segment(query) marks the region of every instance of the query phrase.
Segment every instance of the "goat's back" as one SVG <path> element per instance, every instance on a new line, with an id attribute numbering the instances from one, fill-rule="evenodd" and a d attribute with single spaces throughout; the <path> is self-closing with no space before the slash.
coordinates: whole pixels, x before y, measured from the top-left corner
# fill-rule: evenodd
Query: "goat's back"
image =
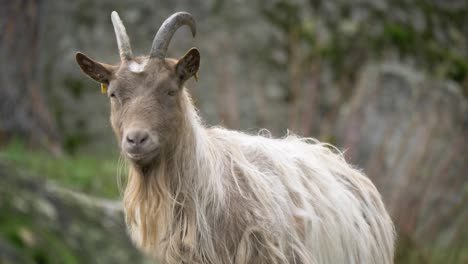
<path id="1" fill-rule="evenodd" d="M 217 239 L 238 241 L 238 245 L 232 244 L 231 248 L 236 248 L 235 258 L 238 263 L 393 263 L 394 239 L 394 227 L 377 190 L 370 180 L 359 171 L 346 163 L 340 152 L 328 145 L 322 144 L 312 139 L 304 139 L 291 135 L 283 139 L 274 139 L 262 136 L 252 136 L 219 128 L 214 128 L 209 131 L 215 141 L 224 152 L 225 179 L 229 197 L 228 209 L 223 219 L 216 219 L 218 223 L 227 223 L 224 227 L 218 229 Z"/>

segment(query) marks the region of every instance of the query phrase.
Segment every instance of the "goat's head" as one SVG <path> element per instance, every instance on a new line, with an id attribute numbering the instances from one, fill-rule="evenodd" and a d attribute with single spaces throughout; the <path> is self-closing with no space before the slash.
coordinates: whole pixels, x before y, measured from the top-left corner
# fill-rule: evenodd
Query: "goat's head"
<path id="1" fill-rule="evenodd" d="M 190 49 L 180 60 L 166 59 L 167 48 L 173 35 L 178 28 L 188 24 L 194 37 L 196 29 L 194 20 L 190 14 L 183 12 L 175 13 L 164 22 L 155 36 L 149 56 L 139 57 L 134 57 L 131 48 L 129 39 L 124 26 L 117 13 L 113 11 L 111 17 L 117 40 L 121 61 L 118 65 L 110 65 L 98 62 L 81 53 L 76 53 L 76 59 L 83 72 L 106 87 L 103 91 L 111 100 L 111 123 L 122 150 L 128 158 L 137 164 L 144 165 L 151 161 L 166 144 L 170 144 L 175 132 L 179 129 L 184 117 L 183 86 L 186 81 L 197 73 L 199 67 L 200 57 L 199 51 L 195 48 Z"/>

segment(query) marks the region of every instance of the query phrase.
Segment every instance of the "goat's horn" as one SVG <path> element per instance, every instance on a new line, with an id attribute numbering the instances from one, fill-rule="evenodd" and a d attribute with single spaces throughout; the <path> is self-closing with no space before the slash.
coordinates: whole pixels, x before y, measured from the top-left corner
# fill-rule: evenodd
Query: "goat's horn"
<path id="1" fill-rule="evenodd" d="M 196 28 L 195 21 L 190 13 L 183 12 L 179 12 L 174 14 L 164 21 L 162 25 L 159 29 L 153 41 L 151 50 L 150 54 L 150 58 L 157 58 L 164 59 L 170 42 L 173 36 L 177 29 L 184 25 L 186 25 L 190 27 L 193 37 L 195 37 L 196 32 Z"/>
<path id="2" fill-rule="evenodd" d="M 118 46 L 120 56 L 122 61 L 128 61 L 133 59 L 133 56 L 130 44 L 130 41 L 125 28 L 117 12 L 113 11 L 111 14 L 111 18 L 114 28 Z"/>

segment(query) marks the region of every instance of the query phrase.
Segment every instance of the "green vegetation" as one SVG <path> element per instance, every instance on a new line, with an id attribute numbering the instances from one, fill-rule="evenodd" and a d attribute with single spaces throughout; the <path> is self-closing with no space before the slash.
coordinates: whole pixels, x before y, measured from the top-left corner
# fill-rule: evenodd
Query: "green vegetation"
<path id="1" fill-rule="evenodd" d="M 384 11 L 380 5 L 363 5 L 337 1 L 312 1 L 308 4 L 280 0 L 274 1 L 260 1 L 259 8 L 265 19 L 283 35 L 278 41 L 280 46 L 268 41 L 268 47 L 257 47 L 268 52 L 257 52 L 267 58 L 260 58 L 268 68 L 272 66 L 270 56 L 279 50 L 288 54 L 288 59 L 282 63 L 273 64 L 283 68 L 291 68 L 294 64 L 298 64 L 307 69 L 309 64 L 320 64 L 331 68 L 336 79 L 352 77 L 358 72 L 363 60 L 391 60 L 397 57 L 403 61 L 410 61 L 420 69 L 439 78 L 452 80 L 460 85 L 465 96 L 468 96 L 467 80 L 468 76 L 468 66 L 466 48 L 466 41 L 464 37 L 466 8 L 451 9 L 430 1 L 407 1 L 401 0 L 387 1 Z M 342 87 L 347 91 L 354 87 Z M 292 55 L 297 54 L 301 54 L 298 59 Z"/>
<path id="2" fill-rule="evenodd" d="M 76 256 L 65 246 L 63 244 L 59 235 L 49 230 L 46 231 L 43 226 L 38 226 L 27 216 L 15 212 L 9 208 L 4 208 L 12 213 L 6 216 L 0 216 L 0 236 L 5 237 L 6 239 L 12 247 L 22 253 L 21 263 L 67 263 L 72 264 L 79 263 Z"/>
<path id="3" fill-rule="evenodd" d="M 66 155 L 58 157 L 55 157 L 44 151 L 29 149 L 25 144 L 18 140 L 15 140 L 0 149 L 0 159 L 12 163 L 16 167 L 25 170 L 28 174 L 53 180 L 61 185 L 74 190 L 97 196 L 109 198 L 116 198 L 119 196 L 118 181 L 119 177 L 125 173 L 124 166 L 119 160 L 116 155 L 104 156 L 75 154 L 70 156 Z"/>
<path id="4" fill-rule="evenodd" d="M 68 172 L 68 167 L 76 163 L 81 167 L 89 164 L 98 171 L 96 163 L 90 162 L 91 158 L 61 158 L 54 160 L 38 152 L 28 152 L 25 146 L 17 141 L 2 150 L 0 160 L 0 173 L 1 177 L 0 194 L 0 263 L 49 264 L 106 263 L 153 263 L 143 261 L 143 257 L 132 245 L 125 229 L 124 217 L 118 202 L 111 200 L 83 196 L 68 192 L 61 188 L 50 188 L 51 178 L 63 185 L 71 185 L 71 181 L 80 182 L 77 187 L 93 194 L 100 193 L 110 195 L 116 195 L 116 189 L 89 184 L 94 182 L 94 175 L 90 169 L 74 173 Z M 112 173 L 101 173 L 108 182 L 108 186 L 115 187 Z M 38 180 L 38 172 L 30 173 L 33 169 L 47 173 L 47 180 Z M 53 169 L 67 171 L 69 178 L 59 178 Z M 9 160 L 10 164 L 6 164 L 5 160 Z"/>

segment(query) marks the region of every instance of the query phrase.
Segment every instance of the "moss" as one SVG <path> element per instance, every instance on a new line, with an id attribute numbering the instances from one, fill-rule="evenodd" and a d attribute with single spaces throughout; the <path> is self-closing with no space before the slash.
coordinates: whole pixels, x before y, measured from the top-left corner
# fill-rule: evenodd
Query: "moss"
<path id="1" fill-rule="evenodd" d="M 402 53 L 406 54 L 412 51 L 415 47 L 415 32 L 409 26 L 398 23 L 390 22 L 386 22 L 383 27 L 383 36 L 382 36 L 384 40 L 388 39 L 388 41 L 398 47 L 398 48 Z"/>
<path id="2" fill-rule="evenodd" d="M 28 149 L 28 147 L 19 140 L 14 140 L 0 150 L 0 158 L 7 161 L 36 175 L 48 175 L 43 177 L 47 177 L 75 190 L 98 196 L 110 197 L 111 198 L 118 197 L 119 193 L 117 185 L 117 173 L 118 157 L 110 155 L 105 157 L 89 155 L 81 155 L 78 153 L 74 155 L 58 157 L 54 157 L 49 154 L 42 151 Z"/>
<path id="3" fill-rule="evenodd" d="M 399 234 L 396 251 L 395 262 L 396 263 L 405 263 L 409 264 L 424 263 L 428 263 L 428 262 L 427 258 L 425 258 L 422 252 L 416 246 L 411 238 L 406 235 L 402 234 Z"/>
<path id="4" fill-rule="evenodd" d="M 65 245 L 58 234 L 53 234 L 51 230 L 42 227 L 33 222 L 34 220 L 30 215 L 17 213 L 14 209 L 4 207 L 1 211 L 9 213 L 0 218 L 0 236 L 6 238 L 10 245 L 14 247 L 24 257 L 31 260 L 34 263 L 53 263 L 74 264 L 78 263 L 76 258 Z M 34 243 L 27 243 L 21 234 L 22 230 L 28 230 L 34 240 Z"/>
<path id="5" fill-rule="evenodd" d="M 45 180 L 38 180 L 36 175 L 41 172 L 28 173 L 5 163 L 3 157 L 0 160 L 0 174 L 2 178 L 2 184 L 0 184 L 0 233 L 0 263 L 36 263 L 59 264 L 98 263 L 145 263 L 142 257 L 132 245 L 125 231 L 124 217 L 119 208 L 109 209 L 108 204 L 115 204 L 111 201 L 104 199 L 93 199 L 96 203 L 83 200 L 81 195 L 75 196 L 66 191 L 62 192 L 50 187 L 52 182 Z M 25 153 L 16 149 L 17 153 Z"/>
<path id="6" fill-rule="evenodd" d="M 74 134 L 69 134 L 65 135 L 65 138 L 63 144 L 64 149 L 69 153 L 74 154 L 79 148 L 82 144 L 87 142 L 88 138 L 86 134 L 80 133 L 72 133 Z M 84 130 L 79 130 L 82 131 L 86 131 Z"/>
<path id="7" fill-rule="evenodd" d="M 458 82 L 462 82 L 468 78 L 468 61 L 464 60 L 459 57 L 455 57 L 457 58 L 453 58 L 453 61 L 450 68 L 449 69 L 447 74 L 449 78 L 454 80 Z"/>
<path id="8" fill-rule="evenodd" d="M 385 9 L 369 6 L 361 6 L 367 16 L 365 20 L 360 22 L 356 30 L 343 34 L 340 30 L 343 24 L 353 20 L 352 16 L 355 6 L 344 3 L 337 4 L 334 10 L 317 1 L 304 5 L 279 0 L 271 2 L 264 2 L 260 9 L 265 19 L 282 32 L 284 45 L 275 48 L 288 52 L 287 41 L 292 32 L 299 33 L 299 41 L 305 44 L 307 48 L 301 51 L 304 55 L 304 63 L 313 63 L 317 61 L 332 68 L 336 80 L 346 75 L 352 76 L 359 67 L 354 67 L 362 62 L 356 60 L 356 54 L 362 55 L 368 58 L 385 59 L 388 54 L 398 54 L 402 60 L 413 61 L 419 67 L 431 74 L 436 74 L 440 79 L 447 78 L 464 86 L 465 95 L 468 95 L 468 89 L 466 84 L 468 68 L 467 55 L 462 46 L 467 42 L 463 35 L 467 9 L 446 10 L 426 1 L 396 1 L 389 4 Z M 328 32 L 329 39 L 325 45 L 317 46 L 320 42 L 308 15 L 302 10 L 310 8 L 314 15 L 314 20 L 321 21 L 322 28 Z M 263 56 L 265 61 L 269 63 L 269 56 Z"/>
<path id="9" fill-rule="evenodd" d="M 69 91 L 70 91 L 71 95 L 78 99 L 79 97 L 80 99 L 82 95 L 85 87 L 84 81 L 82 79 L 74 78 L 76 77 L 72 77 L 68 76 L 70 77 L 65 77 L 63 80 L 63 84 L 65 88 Z"/>
<path id="10" fill-rule="evenodd" d="M 395 263 L 408 264 L 419 264 L 426 263 L 424 264 L 447 263 L 465 263 L 468 256 L 468 249 L 463 247 L 463 241 L 458 242 L 458 247 L 442 248 L 438 246 L 433 246 L 429 248 L 424 248 L 417 244 L 407 235 L 400 233 L 398 237 L 396 253 L 395 258 Z"/>
<path id="11" fill-rule="evenodd" d="M 331 42 L 328 46 L 323 48 L 319 51 L 320 56 L 324 58 L 329 64 L 334 72 L 335 76 L 341 76 L 343 68 L 343 61 L 346 55 L 345 48 L 343 43 L 344 42 L 339 40 L 339 38 L 338 34 L 334 34 Z"/>
<path id="12" fill-rule="evenodd" d="M 274 4 L 267 5 L 260 11 L 266 19 L 275 26 L 279 29 L 286 33 L 294 31 L 298 32 L 301 31 L 301 18 L 298 14 L 300 10 L 300 6 L 289 1 L 280 0 L 273 3 Z"/>

